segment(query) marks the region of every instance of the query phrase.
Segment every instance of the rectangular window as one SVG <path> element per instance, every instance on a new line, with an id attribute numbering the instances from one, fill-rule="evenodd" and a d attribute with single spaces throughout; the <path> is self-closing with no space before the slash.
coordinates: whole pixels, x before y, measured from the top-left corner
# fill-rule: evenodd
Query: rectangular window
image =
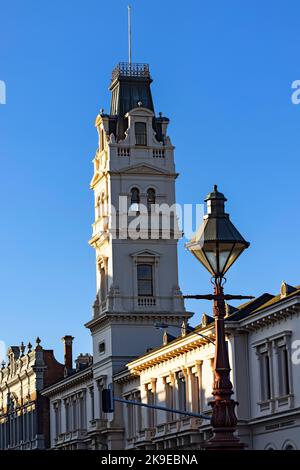
<path id="1" fill-rule="evenodd" d="M 73 411 L 73 429 L 74 431 L 78 429 L 78 403 L 77 399 L 73 399 L 72 405 Z"/>
<path id="2" fill-rule="evenodd" d="M 178 390 L 178 398 L 179 410 L 182 411 L 187 411 L 187 403 L 186 386 L 186 382 L 184 374 L 181 372 L 177 374 Z"/>
<path id="3" fill-rule="evenodd" d="M 105 271 L 104 267 L 101 267 L 100 272 L 101 291 L 101 300 L 103 301 L 105 300 L 106 290 L 106 278 Z"/>
<path id="4" fill-rule="evenodd" d="M 91 408 L 91 419 L 94 420 L 95 418 L 95 411 L 94 394 L 94 388 L 92 387 L 91 386 L 89 390 L 90 394 Z"/>
<path id="5" fill-rule="evenodd" d="M 267 352 L 261 354 L 260 362 L 261 366 L 261 397 L 262 401 L 266 401 L 271 399 L 271 389 L 270 360 L 269 356 Z"/>
<path id="6" fill-rule="evenodd" d="M 150 264 L 138 264 L 137 267 L 138 292 L 138 296 L 153 296 L 153 284 L 152 265 Z"/>
<path id="7" fill-rule="evenodd" d="M 128 438 L 132 438 L 134 435 L 134 406 L 130 404 L 128 404 L 126 405 L 127 409 L 127 413 L 128 431 Z M 131 396 L 126 396 L 125 399 L 130 400 L 131 398 Z"/>
<path id="8" fill-rule="evenodd" d="M 290 394 L 289 373 L 289 361 L 288 352 L 285 346 L 280 346 L 282 347 L 278 347 L 278 360 L 279 382 L 279 392 L 280 396 L 284 396 Z"/>
<path id="9" fill-rule="evenodd" d="M 165 387 L 166 407 L 169 408 L 173 409 L 175 408 L 174 403 L 174 390 L 172 384 L 166 378 Z M 166 414 L 167 420 L 167 422 L 171 422 L 175 419 L 174 414 L 172 411 L 167 411 L 167 416 Z"/>
<path id="10" fill-rule="evenodd" d="M 69 402 L 65 402 L 65 411 L 66 427 L 66 431 L 69 432 L 70 432 L 71 423 L 70 422 L 70 406 Z"/>
<path id="11" fill-rule="evenodd" d="M 60 432 L 60 411 L 59 404 L 55 404 L 54 408 L 55 418 L 55 437 L 57 438 L 59 436 Z"/>
<path id="12" fill-rule="evenodd" d="M 148 424 L 149 428 L 153 428 L 155 425 L 155 409 L 151 408 L 148 408 Z M 152 389 L 148 389 L 147 392 L 147 403 L 150 405 L 155 405 L 155 394 Z"/>
<path id="13" fill-rule="evenodd" d="M 128 431 L 128 438 L 136 437 L 141 429 L 141 408 L 142 407 L 130 404 L 126 405 L 127 409 L 127 413 Z M 126 396 L 125 399 L 128 400 L 137 402 L 141 402 L 141 399 L 140 392 L 136 392 Z"/>
<path id="14" fill-rule="evenodd" d="M 135 129 L 136 145 L 139 146 L 146 146 L 147 144 L 147 128 L 146 123 L 140 122 L 136 122 L 135 125 Z"/>
<path id="15" fill-rule="evenodd" d="M 107 302 L 107 288 L 108 290 L 107 284 L 108 280 L 107 275 L 108 264 L 108 260 L 107 258 L 99 257 L 97 265 L 98 273 L 99 273 L 97 277 L 98 277 L 99 287 L 97 294 L 98 299 L 99 301 L 101 311 L 105 310 Z M 103 211 L 104 196 L 101 196 L 101 205 L 102 209 Z M 103 212 L 102 215 L 103 217 Z"/>
<path id="16" fill-rule="evenodd" d="M 79 411 L 80 415 L 79 422 L 79 428 L 85 430 L 86 428 L 86 399 L 85 392 L 83 392 L 83 393 L 79 400 Z"/>

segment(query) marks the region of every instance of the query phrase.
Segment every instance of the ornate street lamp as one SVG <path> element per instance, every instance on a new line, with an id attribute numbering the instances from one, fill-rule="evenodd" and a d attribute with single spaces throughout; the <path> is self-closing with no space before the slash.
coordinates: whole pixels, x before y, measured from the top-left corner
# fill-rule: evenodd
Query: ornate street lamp
<path id="1" fill-rule="evenodd" d="M 235 413 L 236 402 L 232 399 L 233 389 L 230 379 L 230 367 L 225 335 L 224 318 L 226 314 L 225 301 L 232 299 L 254 298 L 249 296 L 233 295 L 224 295 L 223 286 L 225 280 L 224 275 L 239 256 L 249 245 L 230 221 L 229 215 L 225 213 L 224 206 L 226 199 L 224 195 L 220 193 L 215 185 L 213 191 L 206 197 L 207 207 L 207 213 L 204 217 L 204 221 L 193 238 L 186 246 L 191 253 L 200 261 L 213 276 L 214 294 L 189 296 L 183 296 L 187 298 L 208 299 L 214 301 L 213 309 L 215 325 L 215 336 L 214 377 L 213 392 L 214 400 L 210 403 L 212 407 L 212 417 L 211 422 L 213 430 L 213 437 L 202 445 L 206 449 L 243 449 L 244 445 L 234 434 L 236 430 L 237 420 Z"/>

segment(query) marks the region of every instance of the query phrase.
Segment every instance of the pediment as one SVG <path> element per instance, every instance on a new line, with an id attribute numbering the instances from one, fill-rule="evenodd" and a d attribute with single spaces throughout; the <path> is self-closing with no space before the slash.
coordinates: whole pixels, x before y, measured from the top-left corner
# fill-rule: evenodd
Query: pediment
<path id="1" fill-rule="evenodd" d="M 161 256 L 160 254 L 152 250 L 146 249 L 144 250 L 140 250 L 137 252 L 131 253 L 131 256 L 134 257 L 154 257 L 156 258 Z"/>
<path id="2" fill-rule="evenodd" d="M 169 174 L 169 172 L 162 169 L 159 169 L 151 165 L 145 164 L 140 164 L 129 167 L 125 167 L 124 169 L 120 170 L 122 173 L 129 174 L 142 174 L 161 175 L 165 176 L 165 175 Z"/>
<path id="3" fill-rule="evenodd" d="M 142 107 L 137 107 L 132 109 L 128 112 L 127 112 L 125 116 L 127 117 L 132 115 L 133 116 L 148 116 L 152 117 L 155 115 L 153 111 L 147 108 L 145 108 L 141 106 Z"/>

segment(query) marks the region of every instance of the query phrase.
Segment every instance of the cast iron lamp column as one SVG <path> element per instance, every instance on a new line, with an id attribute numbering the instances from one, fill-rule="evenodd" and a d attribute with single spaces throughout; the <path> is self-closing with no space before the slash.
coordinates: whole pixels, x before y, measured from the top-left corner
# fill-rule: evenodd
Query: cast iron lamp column
<path id="1" fill-rule="evenodd" d="M 225 324 L 224 320 L 226 313 L 225 300 L 248 298 L 253 298 L 248 296 L 241 296 L 225 295 L 223 289 L 224 275 L 238 257 L 249 245 L 229 220 L 229 215 L 224 212 L 224 204 L 226 199 L 222 193 L 218 192 L 217 186 L 214 186 L 214 191 L 209 194 L 205 200 L 207 204 L 207 213 L 202 224 L 194 237 L 186 246 L 191 252 L 206 268 L 213 275 L 214 294 L 189 296 L 183 296 L 187 298 L 207 299 L 214 301 L 213 310 L 215 325 L 215 344 L 213 393 L 214 399 L 210 404 L 212 408 L 212 419 L 213 437 L 204 443 L 203 448 L 215 450 L 225 449 L 230 450 L 244 448 L 244 444 L 235 435 L 237 420 L 235 412 L 236 401 L 232 399 L 233 387 L 230 378 L 230 367 L 225 334 Z"/>

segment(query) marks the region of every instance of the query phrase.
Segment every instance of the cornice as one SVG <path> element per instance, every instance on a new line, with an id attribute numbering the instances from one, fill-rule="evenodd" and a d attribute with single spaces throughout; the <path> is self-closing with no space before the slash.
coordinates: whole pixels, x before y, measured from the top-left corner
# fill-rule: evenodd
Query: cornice
<path id="1" fill-rule="evenodd" d="M 59 392 L 66 390 L 93 377 L 92 369 L 92 365 L 90 367 L 74 374 L 46 388 L 40 392 L 43 396 L 51 397 L 50 396 L 54 395 Z"/>
<path id="2" fill-rule="evenodd" d="M 147 311 L 139 310 L 141 311 L 129 312 L 111 312 L 107 311 L 99 315 L 87 322 L 84 326 L 89 329 L 93 330 L 100 325 L 104 323 L 132 323 L 148 325 L 152 325 L 160 320 L 166 321 L 167 320 L 173 321 L 179 318 L 182 319 L 189 319 L 193 315 L 189 312 L 185 311 L 178 312 L 160 311 L 151 310 L 153 311 Z"/>
<path id="3" fill-rule="evenodd" d="M 272 325 L 290 317 L 300 314 L 300 305 L 290 302 L 289 301 L 289 304 L 278 309 L 279 305 L 269 307 L 264 310 L 255 313 L 250 315 L 245 319 L 236 322 L 232 322 L 232 325 L 240 331 L 255 331 L 263 327 Z M 227 327 L 230 327 L 230 320 L 227 321 Z"/>
<path id="4" fill-rule="evenodd" d="M 201 337 L 194 333 L 190 333 L 189 335 L 176 340 L 167 345 L 160 348 L 152 351 L 148 354 L 128 364 L 127 365 L 131 373 L 138 374 L 144 370 L 155 365 L 162 363 L 170 359 L 175 358 L 185 353 L 198 349 L 207 345 L 211 344 L 210 340 L 214 338 L 211 334 L 208 339 Z"/>

